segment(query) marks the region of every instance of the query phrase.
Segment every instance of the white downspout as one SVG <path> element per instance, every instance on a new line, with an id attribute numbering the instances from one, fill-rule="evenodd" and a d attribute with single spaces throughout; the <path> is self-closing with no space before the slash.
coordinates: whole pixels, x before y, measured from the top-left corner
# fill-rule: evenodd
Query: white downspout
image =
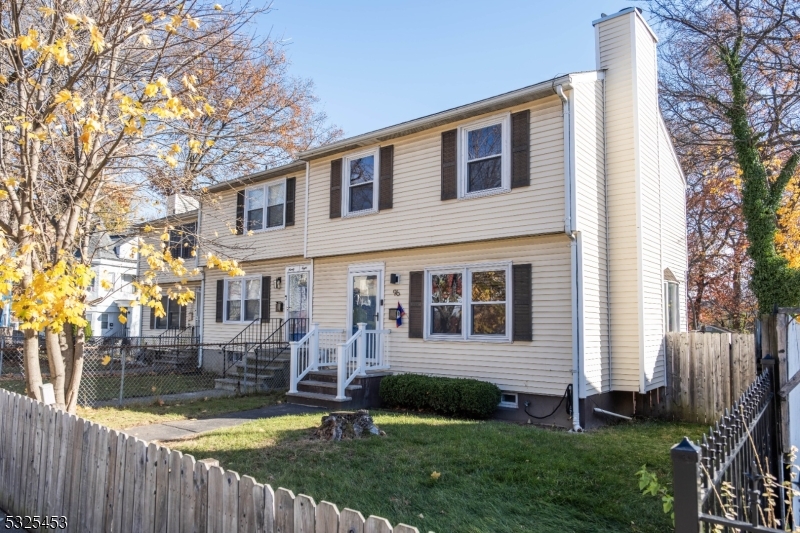
<path id="1" fill-rule="evenodd" d="M 579 312 L 580 308 L 578 300 L 580 292 L 578 276 L 579 268 L 578 239 L 575 216 L 575 177 L 572 158 L 574 150 L 572 139 L 572 122 L 570 101 L 563 89 L 562 85 L 557 85 L 555 89 L 563 105 L 565 148 L 565 232 L 570 239 L 571 269 L 571 301 L 572 323 L 572 365 L 573 389 L 572 400 L 573 422 L 573 431 L 579 432 L 583 431 L 580 422 L 580 414 L 579 407 L 581 386 L 580 349 L 581 340 Z"/>

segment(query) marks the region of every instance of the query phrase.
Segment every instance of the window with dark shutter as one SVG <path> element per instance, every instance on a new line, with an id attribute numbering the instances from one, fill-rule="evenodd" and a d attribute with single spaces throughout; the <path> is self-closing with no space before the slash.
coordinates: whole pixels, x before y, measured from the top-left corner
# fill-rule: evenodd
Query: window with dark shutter
<path id="1" fill-rule="evenodd" d="M 223 322 L 224 292 L 224 281 L 225 280 L 221 279 L 216 282 L 215 309 L 215 322 Z"/>
<path id="2" fill-rule="evenodd" d="M 512 134 L 511 143 L 512 147 L 511 162 L 511 188 L 521 187 L 530 185 L 530 110 L 525 110 L 511 115 L 511 126 Z"/>
<path id="3" fill-rule="evenodd" d="M 532 341 L 532 264 L 514 264 L 512 273 L 513 279 L 513 341 Z"/>
<path id="4" fill-rule="evenodd" d="M 409 310 L 408 314 L 409 334 L 409 338 L 423 338 L 424 328 L 424 308 L 423 304 L 424 288 L 424 271 L 415 271 L 409 273 Z"/>
<path id="5" fill-rule="evenodd" d="M 270 318 L 270 300 L 271 278 L 270 276 L 263 276 L 261 282 L 261 322 L 264 323 L 268 322 Z"/>
<path id="6" fill-rule="evenodd" d="M 296 178 L 293 177 L 286 180 L 286 193 L 285 204 L 286 208 L 285 219 L 285 226 L 293 226 L 295 223 L 295 209 L 296 201 L 295 203 L 296 191 Z"/>
<path id="7" fill-rule="evenodd" d="M 151 330 L 155 329 L 155 310 L 151 307 L 149 307 L 150 317 L 150 321 L 149 325 Z"/>
<path id="8" fill-rule="evenodd" d="M 446 131 L 441 133 L 441 200 L 447 200 L 456 199 L 458 194 L 457 179 L 457 129 Z"/>
<path id="9" fill-rule="evenodd" d="M 379 183 L 379 210 L 390 209 L 393 207 L 393 160 L 394 148 L 392 144 L 389 146 L 381 147 L 379 158 L 380 162 Z"/>
<path id="10" fill-rule="evenodd" d="M 342 159 L 331 160 L 330 189 L 330 218 L 341 218 L 341 209 L 342 199 L 341 195 L 342 191 Z"/>
<path id="11" fill-rule="evenodd" d="M 245 190 L 237 191 L 236 218 L 236 234 L 241 235 L 244 233 L 244 220 L 245 198 Z"/>

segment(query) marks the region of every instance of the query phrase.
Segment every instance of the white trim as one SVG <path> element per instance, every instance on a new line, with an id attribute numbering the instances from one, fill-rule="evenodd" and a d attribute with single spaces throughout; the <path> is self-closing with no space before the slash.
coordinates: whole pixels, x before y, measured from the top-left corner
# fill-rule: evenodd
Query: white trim
<path id="1" fill-rule="evenodd" d="M 376 330 L 383 329 L 383 324 L 384 314 L 383 310 L 384 306 L 384 289 L 385 267 L 384 263 L 373 263 L 375 264 L 352 265 L 348 267 L 347 288 L 347 322 L 346 337 L 352 335 L 353 325 L 352 321 L 353 315 L 353 279 L 355 275 L 368 275 L 373 274 L 377 275 L 377 285 L 376 289 L 377 295 L 376 309 L 378 316 L 376 320 Z"/>
<path id="2" fill-rule="evenodd" d="M 342 195 L 341 202 L 342 218 L 346 218 L 366 215 L 378 212 L 379 191 L 379 173 L 380 165 L 379 154 L 380 150 L 379 146 L 346 155 L 342 159 L 342 183 L 341 187 Z M 372 182 L 373 196 L 372 208 L 351 212 L 349 204 L 350 194 L 350 186 L 349 165 L 350 161 L 362 158 L 372 156 L 374 159 L 373 178 Z"/>
<path id="3" fill-rule="evenodd" d="M 303 257 L 308 257 L 307 251 L 308 247 L 308 208 L 309 202 L 310 162 L 306 162 L 305 167 L 305 186 L 304 209 L 304 226 L 303 230 L 304 234 L 303 253 Z M 296 198 L 296 193 L 295 196 L 295 206 L 297 205 Z"/>
<path id="4" fill-rule="evenodd" d="M 306 313 L 309 320 L 311 316 L 311 298 L 313 269 L 311 265 L 297 265 L 293 266 L 290 266 L 285 269 L 284 296 L 284 319 L 288 319 L 288 311 L 289 313 L 288 300 L 289 275 L 297 273 L 308 273 L 308 283 L 307 288 L 308 292 L 306 305 L 307 305 Z"/>
<path id="5" fill-rule="evenodd" d="M 225 278 L 223 286 L 223 324 L 240 324 L 252 321 L 254 319 L 245 319 L 245 309 L 246 281 L 258 280 L 259 284 L 259 318 L 261 314 L 260 301 L 261 303 L 261 293 L 263 289 L 261 285 L 263 282 L 263 276 L 259 275 L 249 275 L 251 276 L 233 277 Z M 230 320 L 227 318 L 228 288 L 229 282 L 242 281 L 241 296 L 240 301 L 242 305 L 240 309 L 240 320 Z"/>
<path id="6" fill-rule="evenodd" d="M 424 314 L 423 337 L 424 341 L 466 342 L 513 343 L 512 336 L 513 285 L 512 280 L 512 261 L 498 261 L 483 263 L 463 264 L 447 266 L 429 267 L 424 270 Z M 506 296 L 506 330 L 504 335 L 477 335 L 470 334 L 470 328 L 472 313 L 472 301 L 471 297 L 472 271 L 487 271 L 489 270 L 506 270 Z M 438 273 L 458 273 L 462 273 L 462 327 L 461 335 L 439 334 L 430 334 L 431 316 L 431 275 Z"/>
<path id="7" fill-rule="evenodd" d="M 631 65 L 632 81 L 634 134 L 633 139 L 634 149 L 635 177 L 636 228 L 637 240 L 637 261 L 638 319 L 639 385 L 639 393 L 646 393 L 645 372 L 645 335 L 643 261 L 642 211 L 641 198 L 642 191 L 641 174 L 641 149 L 640 145 L 641 139 L 639 116 L 640 111 L 638 103 L 638 77 L 636 40 L 636 17 L 630 17 L 631 50 Z"/>
<path id="8" fill-rule="evenodd" d="M 501 391 L 501 400 L 498 405 L 498 407 L 505 408 L 518 408 L 519 406 L 518 399 L 519 401 L 519 395 L 515 392 L 509 392 Z M 514 396 L 514 401 L 510 402 L 504 401 L 503 397 L 507 395 Z"/>
<path id="9" fill-rule="evenodd" d="M 511 190 L 511 148 L 510 111 L 461 125 L 458 129 L 458 145 L 457 152 L 458 162 L 457 167 L 458 199 L 467 199 L 507 192 Z M 469 132 L 497 124 L 501 124 L 501 187 L 472 192 L 468 192 L 468 185 L 467 181 L 468 171 L 467 142 Z"/>
<path id="10" fill-rule="evenodd" d="M 256 186 L 247 187 L 244 190 L 245 201 L 244 210 L 243 232 L 246 236 L 251 231 L 254 233 L 260 233 L 284 229 L 286 226 L 286 199 L 287 189 L 286 184 L 287 178 L 262 183 Z M 283 187 L 283 223 L 279 226 L 267 227 L 268 219 L 268 206 L 269 188 L 273 187 L 279 185 Z M 263 195 L 262 220 L 262 228 L 255 230 L 249 230 L 248 201 L 248 192 L 254 190 L 260 190 L 262 191 Z M 295 190 L 295 198 L 296 196 L 296 188 Z"/>

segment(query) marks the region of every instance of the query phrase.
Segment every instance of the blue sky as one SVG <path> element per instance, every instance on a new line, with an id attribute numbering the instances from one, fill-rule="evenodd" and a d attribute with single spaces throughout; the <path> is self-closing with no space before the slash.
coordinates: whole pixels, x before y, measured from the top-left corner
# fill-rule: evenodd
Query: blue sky
<path id="1" fill-rule="evenodd" d="M 493 0 L 486 2 L 471 0 L 414 0 L 389 2 L 385 0 L 273 0 L 273 11 L 259 20 L 259 32 L 287 41 L 286 49 L 291 60 L 293 75 L 314 79 L 321 107 L 328 115 L 330 122 L 342 128 L 348 137 L 522 87 L 569 72 L 595 69 L 594 32 L 591 22 L 603 12 L 610 14 L 631 5 L 627 0 Z"/>

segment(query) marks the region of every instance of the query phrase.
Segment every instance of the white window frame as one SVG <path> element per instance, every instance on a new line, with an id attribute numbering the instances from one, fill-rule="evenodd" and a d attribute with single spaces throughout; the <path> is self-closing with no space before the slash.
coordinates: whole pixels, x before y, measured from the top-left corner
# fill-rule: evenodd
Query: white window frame
<path id="1" fill-rule="evenodd" d="M 507 192 L 511 190 L 511 118 L 510 112 L 482 119 L 458 127 L 458 198 L 465 199 L 487 196 Z M 469 132 L 497 124 L 501 125 L 502 140 L 501 145 L 501 187 L 472 192 L 468 192 L 468 136 Z"/>
<path id="2" fill-rule="evenodd" d="M 244 193 L 245 197 L 244 228 L 244 233 L 247 234 L 251 231 L 256 233 L 279 230 L 286 228 L 286 194 L 287 190 L 286 183 L 287 180 L 284 178 L 279 180 L 270 181 L 260 185 L 246 188 Z M 283 216 L 283 220 L 280 226 L 267 227 L 269 188 L 277 185 L 282 185 L 284 190 Z M 253 190 L 261 190 L 263 194 L 262 225 L 262 229 L 253 230 L 249 230 L 249 212 L 247 202 L 248 192 Z"/>
<path id="3" fill-rule="evenodd" d="M 126 295 L 130 295 L 134 293 L 134 287 L 131 283 L 136 280 L 136 276 L 133 274 L 125 273 L 120 276 L 121 282 L 121 286 L 120 288 L 122 293 Z M 126 276 L 131 277 L 130 281 L 126 281 L 125 278 Z"/>
<path id="4" fill-rule="evenodd" d="M 380 163 L 379 154 L 380 150 L 376 147 L 371 149 L 351 154 L 343 157 L 342 166 L 342 211 L 343 217 L 353 217 L 366 215 L 378 212 Z M 350 193 L 350 178 L 349 173 L 350 161 L 370 156 L 374 156 L 373 196 L 372 209 L 354 211 L 350 211 L 349 205 Z"/>
<path id="5" fill-rule="evenodd" d="M 665 280 L 663 283 L 664 305 L 664 329 L 665 333 L 677 332 L 681 332 L 681 318 L 680 307 L 681 303 L 680 290 L 680 283 L 675 281 Z M 676 296 L 675 309 L 674 307 L 676 329 L 673 331 L 670 330 L 670 315 L 669 317 L 670 310 L 669 301 L 671 285 L 674 285 L 676 290 Z"/>
<path id="6" fill-rule="evenodd" d="M 435 267 L 425 269 L 424 305 L 424 339 L 434 341 L 450 341 L 508 343 L 512 342 L 512 312 L 513 306 L 512 279 L 512 261 L 481 263 L 451 266 Z M 506 330 L 504 335 L 474 335 L 470 333 L 472 318 L 472 300 L 471 296 L 472 272 L 488 271 L 491 270 L 506 270 Z M 462 330 L 461 335 L 453 334 L 434 334 L 430 332 L 431 322 L 431 276 L 435 274 L 458 273 L 462 273 Z"/>
<path id="7" fill-rule="evenodd" d="M 518 408 L 519 404 L 519 396 L 516 392 L 511 392 L 501 391 L 501 400 L 498 405 L 499 407 L 510 408 Z M 502 400 L 505 395 L 514 396 L 514 401 L 512 402 Z"/>
<path id="8" fill-rule="evenodd" d="M 109 313 L 101 313 L 99 317 L 100 327 L 101 331 L 106 331 L 110 329 L 110 324 Z M 105 322 L 105 328 L 103 325 L 104 320 Z"/>
<path id="9" fill-rule="evenodd" d="M 260 310 L 261 295 L 263 288 L 261 285 L 263 281 L 261 276 L 246 276 L 244 277 L 232 277 L 224 280 L 223 303 L 223 323 L 228 324 L 239 324 L 252 322 L 253 319 L 245 319 L 246 285 L 247 281 L 257 280 L 259 283 L 259 318 L 261 318 L 261 308 Z M 240 301 L 241 305 L 240 320 L 228 320 L 228 298 L 229 282 L 242 281 L 242 289 Z"/>

